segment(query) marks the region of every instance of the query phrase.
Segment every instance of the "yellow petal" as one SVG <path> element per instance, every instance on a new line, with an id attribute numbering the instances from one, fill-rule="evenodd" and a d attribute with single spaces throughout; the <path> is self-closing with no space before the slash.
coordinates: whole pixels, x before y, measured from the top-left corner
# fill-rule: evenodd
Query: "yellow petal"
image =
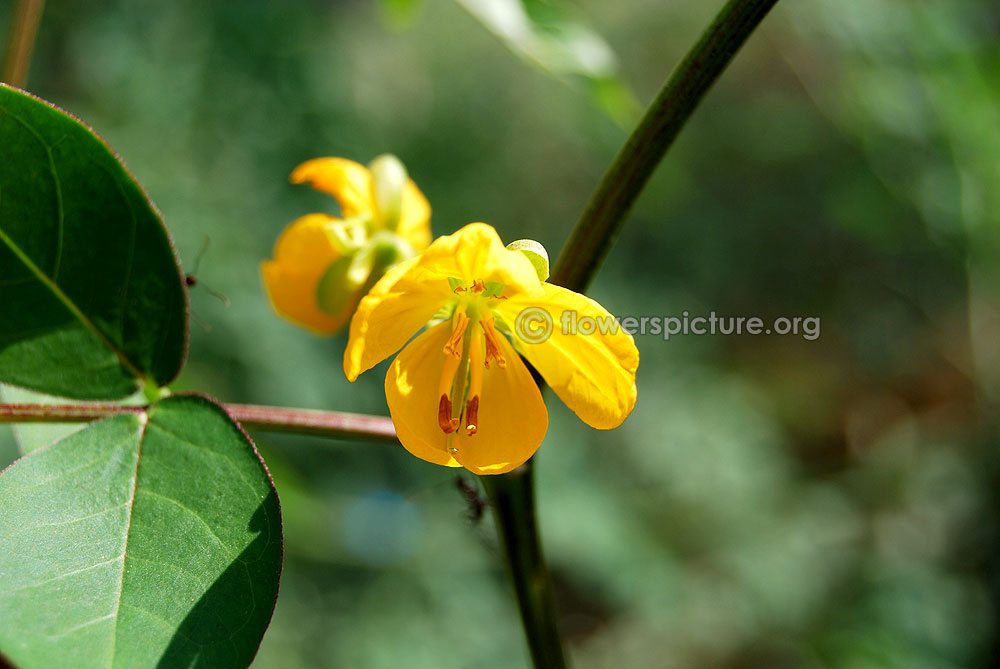
<path id="1" fill-rule="evenodd" d="M 453 455 L 464 467 L 477 474 L 503 474 L 519 466 L 529 459 L 542 443 L 548 427 L 548 414 L 540 392 L 529 371 L 505 338 L 500 336 L 500 347 L 507 362 L 505 370 L 495 364 L 483 372 L 483 387 L 478 414 L 478 431 L 472 436 L 465 435 L 464 424 L 458 432 L 457 446 L 460 450 Z"/>
<path id="2" fill-rule="evenodd" d="M 349 338 L 344 357 L 344 373 L 352 383 L 362 373 L 401 348 L 407 340 L 423 327 L 447 301 L 454 298 L 446 279 L 427 272 L 416 266 L 417 258 L 398 263 L 384 275 L 361 301 L 351 321 Z"/>
<path id="3" fill-rule="evenodd" d="M 619 426 L 632 410 L 636 400 L 635 376 L 639 356 L 631 335 L 617 325 L 613 317 L 598 303 L 585 296 L 552 284 L 544 283 L 542 297 L 528 298 L 516 296 L 496 304 L 496 308 L 518 337 L 520 350 L 564 402 L 588 425 L 602 430 Z M 536 337 L 520 337 L 517 316 L 525 308 L 544 309 L 551 321 L 551 335 L 540 343 L 531 343 Z M 595 329 L 591 335 L 575 331 L 563 332 L 563 324 L 569 322 L 574 312 L 577 324 L 594 322 Z"/>
<path id="4" fill-rule="evenodd" d="M 260 265 L 266 291 L 275 311 L 284 317 L 319 334 L 331 334 L 344 325 L 350 316 L 350 311 L 337 315 L 327 314 L 318 307 L 316 295 L 318 282 L 331 264 L 341 256 L 334 227 L 339 224 L 338 219 L 322 214 L 309 214 L 293 222 L 281 233 L 274 247 L 274 260 L 265 261 Z"/>
<path id="5" fill-rule="evenodd" d="M 435 326 L 419 336 L 399 354 L 387 373 L 385 387 L 387 401 L 400 441 L 408 451 L 424 460 L 448 466 L 461 465 L 478 474 L 501 474 L 516 468 L 533 455 L 544 438 L 548 423 L 547 412 L 538 389 L 529 372 L 506 340 L 500 344 L 507 361 L 506 370 L 496 366 L 484 371 L 477 434 L 466 435 L 463 424 L 455 433 L 445 434 L 438 425 L 438 387 L 446 356 L 441 352 L 451 332 L 451 324 L 446 322 Z M 454 455 L 448 451 L 449 446 L 459 449 Z"/>
<path id="6" fill-rule="evenodd" d="M 471 286 L 474 280 L 481 279 L 487 282 L 498 282 L 505 285 L 504 296 L 515 294 L 536 294 L 540 292 L 540 283 L 532 264 L 521 252 L 506 249 L 493 227 L 483 223 L 470 223 L 453 234 L 437 238 L 419 258 L 419 266 L 443 276 L 461 279 Z"/>
<path id="7" fill-rule="evenodd" d="M 385 383 L 386 400 L 400 441 L 407 450 L 418 458 L 437 464 L 454 467 L 462 466 L 448 452 L 444 433 L 438 426 L 437 420 L 439 399 L 437 391 L 446 356 L 441 352 L 451 332 L 451 322 L 443 322 L 427 330 L 411 342 L 394 360 L 387 373 Z"/>
<path id="8" fill-rule="evenodd" d="M 372 198 L 371 174 L 365 166 L 348 159 L 333 157 L 311 159 L 301 164 L 292 172 L 290 180 L 297 184 L 308 182 L 315 189 L 329 194 L 336 198 L 341 207 L 343 218 L 349 218 L 362 214 L 370 214 L 375 210 Z"/>
<path id="9" fill-rule="evenodd" d="M 409 242 L 415 251 L 422 251 L 431 243 L 430 217 L 432 212 L 428 201 L 412 180 L 408 180 L 404 188 L 400 210 L 400 218 L 397 233 Z"/>

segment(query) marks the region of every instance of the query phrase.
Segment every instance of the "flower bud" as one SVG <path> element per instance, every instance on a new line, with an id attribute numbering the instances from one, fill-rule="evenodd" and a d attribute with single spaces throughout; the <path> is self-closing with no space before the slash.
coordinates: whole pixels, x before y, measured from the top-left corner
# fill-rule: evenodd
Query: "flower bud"
<path id="1" fill-rule="evenodd" d="M 404 189 L 408 179 L 406 168 L 393 154 L 382 154 L 373 160 L 369 165 L 369 170 L 372 176 L 372 199 L 375 205 L 375 215 L 378 226 L 394 232 L 399 224 Z"/>
<path id="2" fill-rule="evenodd" d="M 505 247 L 510 250 L 520 251 L 528 258 L 537 273 L 539 281 L 546 281 L 549 276 L 549 260 L 546 250 L 543 245 L 534 240 L 528 239 L 521 239 L 510 243 Z"/>

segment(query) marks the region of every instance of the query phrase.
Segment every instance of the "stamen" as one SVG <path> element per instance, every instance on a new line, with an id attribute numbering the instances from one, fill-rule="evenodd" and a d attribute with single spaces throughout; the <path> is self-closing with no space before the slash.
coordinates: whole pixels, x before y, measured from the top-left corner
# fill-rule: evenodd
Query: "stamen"
<path id="1" fill-rule="evenodd" d="M 460 426 L 460 419 L 452 417 L 452 411 L 453 405 L 450 398 L 455 377 L 461 361 L 460 355 L 450 354 L 447 343 L 444 350 L 445 358 L 438 389 L 439 401 L 438 420 L 440 428 L 447 434 L 455 431 Z"/>
<path id="2" fill-rule="evenodd" d="M 477 433 L 478 427 L 478 420 L 479 396 L 475 395 L 467 402 L 466 409 L 466 432 L 469 437 Z"/>
<path id="3" fill-rule="evenodd" d="M 439 402 L 438 418 L 439 426 L 447 435 L 453 432 L 458 428 L 460 420 L 456 418 L 452 418 L 452 403 L 447 394 L 441 394 Z"/>
<path id="4" fill-rule="evenodd" d="M 469 319 L 463 311 L 456 311 L 453 321 L 453 330 L 443 349 L 445 353 L 457 358 L 461 357 L 462 349 L 461 342 L 467 327 Z"/>
<path id="5" fill-rule="evenodd" d="M 455 376 L 461 361 L 460 358 L 445 352 L 446 356 L 439 385 L 438 394 L 450 396 Z"/>
<path id="6" fill-rule="evenodd" d="M 479 322 L 484 332 L 485 336 L 486 351 L 485 356 L 485 367 L 489 369 L 491 359 L 495 359 L 499 367 L 503 370 L 506 366 L 506 361 L 503 355 L 498 339 L 500 336 L 496 331 L 494 318 L 490 317 Z"/>
<path id="7" fill-rule="evenodd" d="M 471 288 L 471 292 L 478 294 L 485 292 L 486 288 L 485 283 L 483 279 L 475 279 Z"/>
<path id="8" fill-rule="evenodd" d="M 469 378 L 468 400 L 466 404 L 465 418 L 466 422 L 466 434 L 472 437 L 478 430 L 478 411 L 483 384 L 483 373 L 485 364 L 483 339 L 474 336 L 470 343 L 469 358 L 470 373 Z"/>

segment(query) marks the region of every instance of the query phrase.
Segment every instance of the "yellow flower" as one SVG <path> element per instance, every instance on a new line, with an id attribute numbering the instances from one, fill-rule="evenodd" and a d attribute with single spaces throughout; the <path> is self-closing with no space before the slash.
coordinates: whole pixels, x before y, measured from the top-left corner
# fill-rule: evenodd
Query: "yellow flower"
<path id="1" fill-rule="evenodd" d="M 463 466 L 478 474 L 501 474 L 521 465 L 536 451 L 547 431 L 548 415 L 537 386 L 518 354 L 522 354 L 561 398 L 585 423 L 604 430 L 619 426 L 631 411 L 636 399 L 635 375 L 639 355 L 632 339 L 599 304 L 583 295 L 542 281 L 526 254 L 505 248 L 493 227 L 475 222 L 432 243 L 424 253 L 393 268 L 363 298 L 353 318 L 344 359 L 345 374 L 350 381 L 396 351 L 433 318 L 441 319 L 405 346 L 389 368 L 385 382 L 387 402 L 400 441 L 407 450 L 426 461 L 448 466 Z M 575 312 L 575 323 L 587 319 L 611 325 L 587 335 L 561 331 L 562 313 Z M 529 328 L 520 314 L 532 314 L 542 322 Z"/>
<path id="2" fill-rule="evenodd" d="M 361 298 L 390 266 L 426 248 L 430 241 L 430 206 L 418 187 L 408 178 L 404 167 L 394 156 L 384 155 L 377 158 L 367 167 L 348 159 L 330 157 L 314 159 L 299 165 L 289 178 L 295 184 L 309 182 L 315 189 L 332 195 L 340 204 L 342 218 L 319 213 L 308 214 L 291 223 L 279 236 L 274 248 L 274 259 L 261 263 L 261 270 L 266 290 L 275 311 L 289 320 L 320 334 L 332 334 L 346 325 Z"/>

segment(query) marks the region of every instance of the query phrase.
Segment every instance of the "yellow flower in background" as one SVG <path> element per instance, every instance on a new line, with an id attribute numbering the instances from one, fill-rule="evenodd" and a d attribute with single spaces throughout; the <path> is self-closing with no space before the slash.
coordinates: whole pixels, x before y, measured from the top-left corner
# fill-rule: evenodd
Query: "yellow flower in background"
<path id="1" fill-rule="evenodd" d="M 333 334 L 348 322 L 359 301 L 389 267 L 426 248 L 430 241 L 430 206 L 397 158 L 387 154 L 377 158 L 367 167 L 347 159 L 331 157 L 313 159 L 298 166 L 289 178 L 294 184 L 308 183 L 315 189 L 333 196 L 340 204 L 342 217 L 318 213 L 308 214 L 291 223 L 276 240 L 273 260 L 263 261 L 261 268 L 265 288 L 273 307 L 281 316 L 318 334 Z"/>
<path id="2" fill-rule="evenodd" d="M 537 450 L 547 430 L 548 416 L 538 387 L 518 354 L 522 354 L 561 398 L 583 421 L 596 428 L 608 429 L 620 426 L 636 402 L 637 350 L 632 339 L 603 307 L 581 294 L 544 282 L 528 254 L 504 246 L 493 227 L 475 222 L 432 243 L 422 255 L 394 266 L 362 299 L 352 321 L 343 365 L 349 381 L 406 345 L 389 368 L 385 382 L 387 402 L 400 441 L 407 450 L 426 461 L 448 466 L 463 466 L 478 474 L 500 474 L 520 466 Z M 615 326 L 586 335 L 560 331 L 559 323 L 566 311 Z M 409 339 L 432 320 L 440 320 L 407 344 Z M 526 326 L 525 313 L 542 322 Z"/>

